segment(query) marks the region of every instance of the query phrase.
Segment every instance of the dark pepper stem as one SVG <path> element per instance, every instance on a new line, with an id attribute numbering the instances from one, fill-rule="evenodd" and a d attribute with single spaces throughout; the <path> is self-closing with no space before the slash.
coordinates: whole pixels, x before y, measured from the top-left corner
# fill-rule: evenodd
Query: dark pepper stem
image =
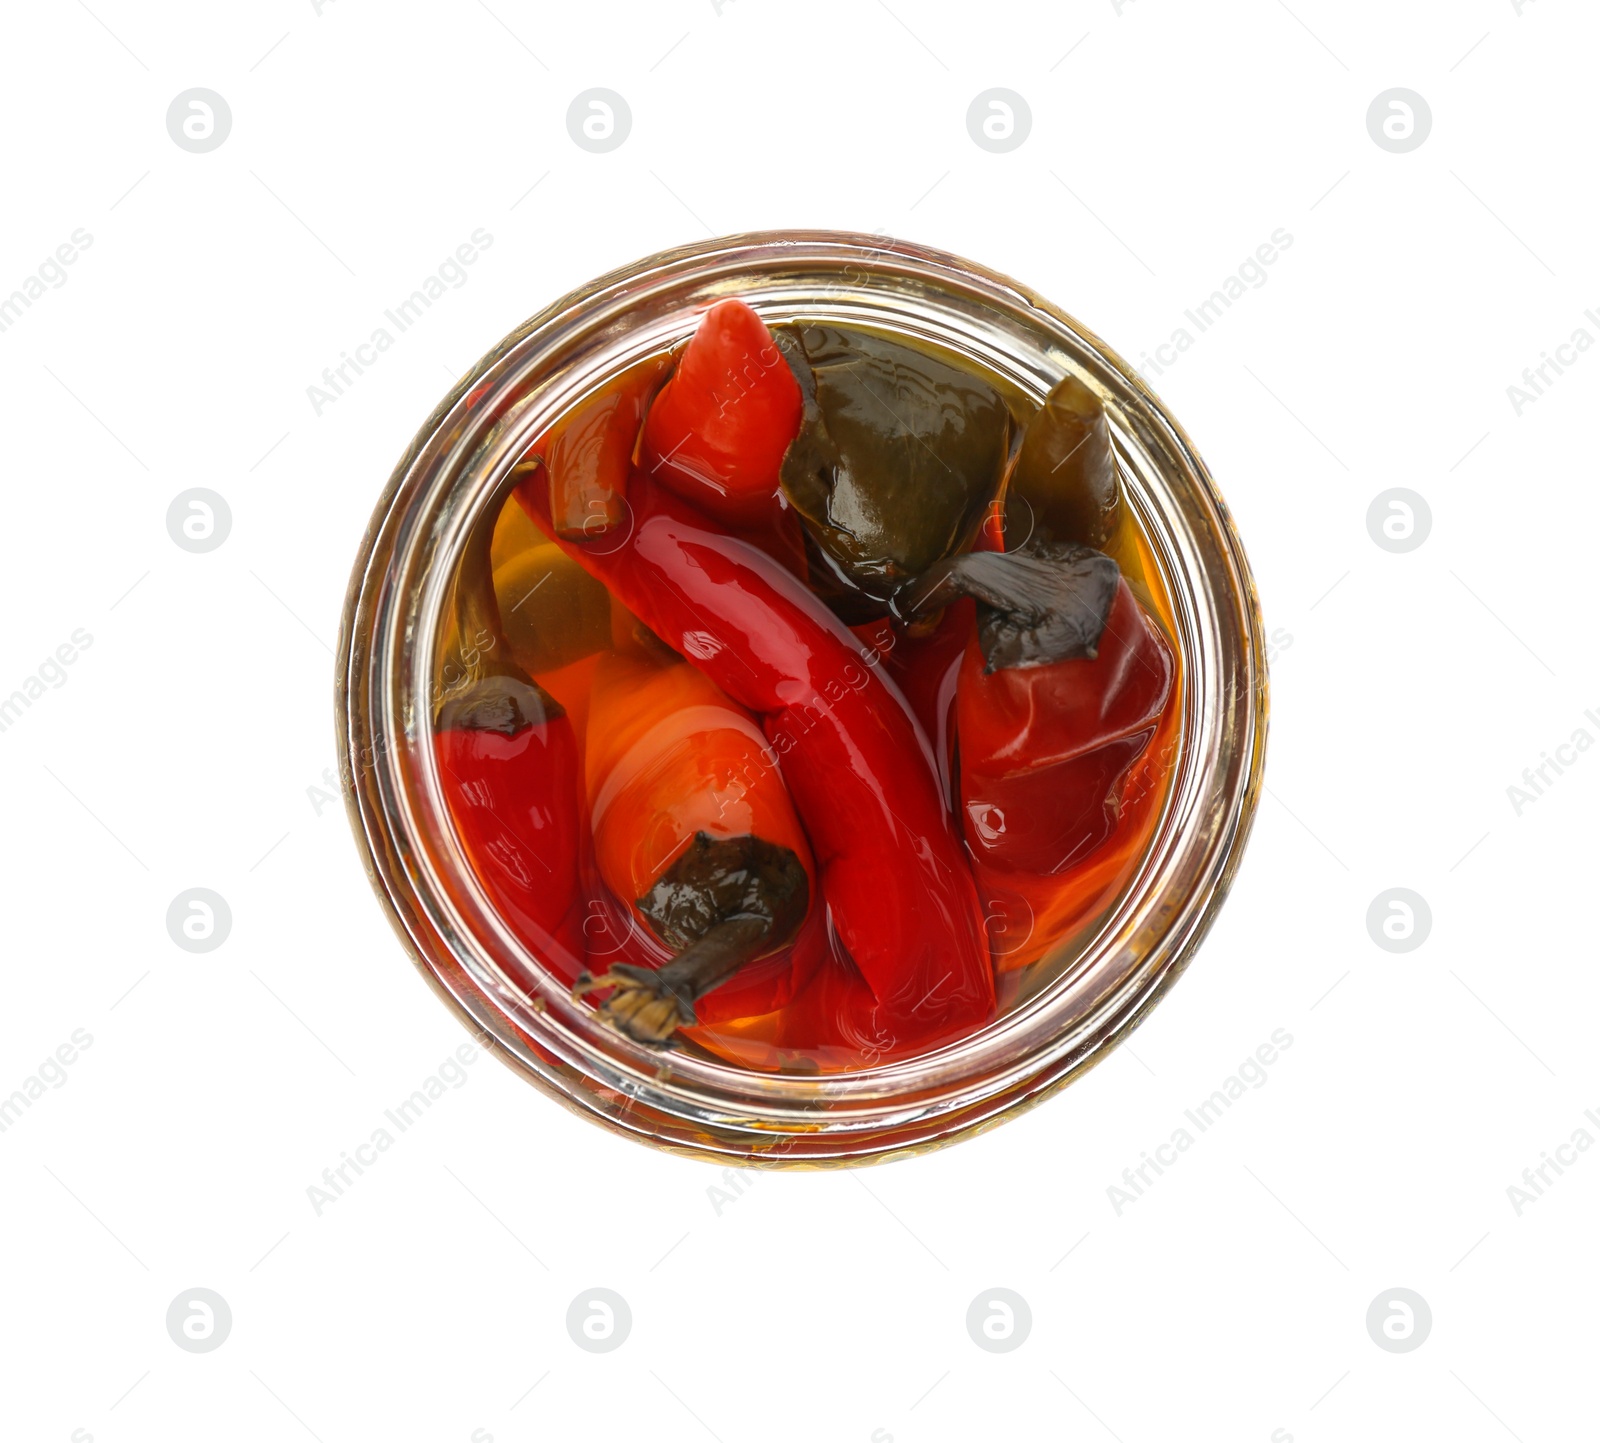
<path id="1" fill-rule="evenodd" d="M 669 1044 L 679 1027 L 695 1025 L 695 1002 L 767 950 L 772 926 L 768 918 L 743 916 L 720 923 L 680 956 L 658 970 L 618 963 L 596 979 L 586 972 L 577 979 L 574 989 L 576 995 L 608 987 L 614 992 L 602 1005 L 599 1013 L 606 1022 L 636 1041 L 652 1045 Z"/>
<path id="2" fill-rule="evenodd" d="M 602 1019 L 637 1042 L 658 1046 L 670 1043 L 679 1027 L 695 1025 L 695 1003 L 747 965 L 788 942 L 799 928 L 809 907 L 809 878 L 794 851 L 753 836 L 715 839 L 702 831 L 638 904 L 663 942 L 682 949 L 675 958 L 658 969 L 618 963 L 597 978 L 585 972 L 575 981 L 574 997 L 610 987 L 613 994 L 599 1007 Z"/>

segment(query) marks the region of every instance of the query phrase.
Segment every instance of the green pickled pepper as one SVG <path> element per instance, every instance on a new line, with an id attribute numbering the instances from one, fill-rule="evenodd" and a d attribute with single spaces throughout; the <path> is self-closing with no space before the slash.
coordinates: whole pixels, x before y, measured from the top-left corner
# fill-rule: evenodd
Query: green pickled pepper
<path id="1" fill-rule="evenodd" d="M 997 489 L 1010 449 L 1013 418 L 1002 396 L 981 378 L 887 338 L 842 327 L 802 324 L 780 335 L 780 343 L 801 386 L 804 405 L 801 429 L 782 460 L 782 490 L 804 521 L 813 552 L 813 582 L 847 621 L 879 614 L 902 585 L 969 543 Z"/>
<path id="2" fill-rule="evenodd" d="M 1008 485 L 1005 504 L 1006 550 L 1016 550 L 1035 540 L 1104 549 L 1115 531 L 1121 509 L 1116 463 L 1104 410 L 1094 392 L 1075 376 L 1068 376 L 1056 385 L 1024 429 L 1017 461 Z"/>

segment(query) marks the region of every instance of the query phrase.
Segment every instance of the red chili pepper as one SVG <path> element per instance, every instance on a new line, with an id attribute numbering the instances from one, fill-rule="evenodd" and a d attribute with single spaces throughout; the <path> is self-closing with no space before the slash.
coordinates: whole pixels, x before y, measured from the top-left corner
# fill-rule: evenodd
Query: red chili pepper
<path id="1" fill-rule="evenodd" d="M 1107 842 L 1062 874 L 1040 875 L 975 864 L 985 904 L 995 966 L 1001 972 L 1017 969 L 1040 959 L 1058 943 L 1084 927 L 1119 895 L 1139 864 L 1161 815 L 1167 774 L 1173 764 L 1178 730 L 1178 709 L 1173 698 L 1168 703 L 1150 743 L 1117 790 L 1117 823 Z"/>
<path id="2" fill-rule="evenodd" d="M 880 1002 L 855 966 L 836 947 L 825 952 L 811 979 L 776 1017 L 773 1043 L 780 1056 L 802 1057 L 822 1072 L 851 1071 L 898 1061 L 925 1049 L 927 1043 Z"/>
<path id="3" fill-rule="evenodd" d="M 1176 670 L 1169 644 L 1141 609 L 1114 559 L 1080 544 L 1058 542 L 1045 533 L 1014 553 L 974 552 L 945 560 L 924 576 L 906 606 L 916 616 L 959 597 L 976 599 L 978 625 L 967 644 L 957 683 L 958 790 L 963 829 L 985 902 L 996 966 L 1001 972 L 1036 959 L 1105 901 L 1128 870 L 1134 841 L 1147 841 L 1160 777 L 1139 788 L 1138 805 L 1126 782 L 1160 726 L 1175 724 L 1171 706 Z"/>
<path id="4" fill-rule="evenodd" d="M 712 517 L 733 525 L 750 525 L 770 515 L 779 491 L 779 472 L 784 453 L 799 429 L 802 407 L 800 388 L 764 321 L 745 303 L 730 298 L 713 306 L 705 315 L 673 374 L 651 406 L 644 427 L 641 453 L 644 470 Z"/>
<path id="5" fill-rule="evenodd" d="M 762 552 L 720 533 L 664 489 L 637 475 L 629 487 L 630 516 L 613 535 L 561 544 L 660 637 L 691 660 L 731 697 L 760 716 L 771 747 L 767 763 L 780 768 L 810 838 L 835 929 L 878 1003 L 881 1020 L 900 1046 L 929 1045 L 989 1021 L 994 1007 L 993 977 L 975 883 L 942 796 L 934 753 L 897 690 L 864 661 L 854 638 L 798 581 Z M 524 481 L 516 493 L 540 528 L 551 531 L 547 488 L 541 471 Z"/>
<path id="6" fill-rule="evenodd" d="M 962 660 L 975 628 L 974 600 L 965 595 L 955 598 L 929 625 L 884 619 L 850 627 L 869 655 L 881 658 L 886 673 L 903 693 L 941 763 L 941 781 L 947 796 L 951 794 L 956 752 L 955 701 Z M 994 539 L 1004 534 L 998 529 L 991 532 L 987 521 L 974 540 L 973 551 L 999 551 L 1005 548 Z"/>
<path id="7" fill-rule="evenodd" d="M 493 905 L 522 940 L 568 984 L 585 965 L 578 907 L 581 824 L 577 790 L 578 748 L 569 718 L 546 692 L 530 681 L 500 674 L 480 681 L 461 697 L 445 704 L 435 725 L 434 746 L 447 807 L 472 867 Z"/>
<path id="8" fill-rule="evenodd" d="M 967 843 L 986 865 L 1006 870 L 1056 876 L 1088 858 L 1111 834 L 1118 820 L 1117 789 L 1127 771 L 1148 746 L 1173 685 L 1171 649 L 1143 613 L 1120 576 L 1095 656 L 988 671 L 977 637 L 969 642 L 957 688 L 957 717 L 960 757 L 960 800 Z"/>
<path id="9" fill-rule="evenodd" d="M 945 608 L 930 631 L 909 629 L 888 619 L 849 628 L 860 639 L 867 654 L 880 658 L 884 670 L 905 697 L 941 763 L 940 778 L 945 796 L 950 797 L 956 747 L 954 710 L 958 676 L 969 637 L 974 633 L 974 603 L 964 596 Z"/>

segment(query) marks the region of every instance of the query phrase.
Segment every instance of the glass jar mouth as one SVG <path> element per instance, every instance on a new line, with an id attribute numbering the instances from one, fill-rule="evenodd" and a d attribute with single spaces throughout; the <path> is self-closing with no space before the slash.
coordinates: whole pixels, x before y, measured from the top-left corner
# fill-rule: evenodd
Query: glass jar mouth
<path id="1" fill-rule="evenodd" d="M 1126 362 L 1070 317 L 1013 280 L 940 251 L 877 236 L 814 230 L 730 236 L 650 257 L 568 295 L 508 335 L 462 379 L 424 424 L 391 477 L 362 542 L 341 622 L 336 701 L 347 802 L 369 875 L 413 960 L 457 1013 L 512 1067 L 587 1116 L 640 1139 L 721 1159 L 800 1163 L 869 1160 L 954 1139 L 1030 1105 L 1104 1056 L 1176 980 L 1210 925 L 1237 868 L 1259 795 L 1267 718 L 1265 644 L 1249 566 L 1222 499 L 1186 435 Z M 1128 499 L 1152 540 L 1171 588 L 1184 676 L 1181 746 L 1164 814 L 1137 872 L 1071 968 L 967 1040 L 914 1058 L 826 1076 L 757 1073 L 686 1051 L 652 1051 L 609 1029 L 553 979 L 528 989 L 498 959 L 532 957 L 497 915 L 473 877 L 450 825 L 429 740 L 431 664 L 450 579 L 475 521 L 505 496 L 509 470 L 552 421 L 625 367 L 687 338 L 705 307 L 729 295 L 743 298 L 770 322 L 810 318 L 881 327 L 969 356 L 1038 401 L 1069 370 L 1095 390 L 1107 410 Z"/>

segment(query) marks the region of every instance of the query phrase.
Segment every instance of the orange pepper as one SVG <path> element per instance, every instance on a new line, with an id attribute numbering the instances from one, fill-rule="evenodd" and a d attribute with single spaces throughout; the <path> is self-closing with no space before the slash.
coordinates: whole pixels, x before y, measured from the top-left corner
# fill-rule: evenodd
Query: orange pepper
<path id="1" fill-rule="evenodd" d="M 600 659 L 589 695 L 585 779 L 595 871 L 615 904 L 592 908 L 588 930 L 591 958 L 613 968 L 593 986 L 654 987 L 659 1007 L 645 1024 L 631 1025 L 636 995 L 620 1013 L 609 1002 L 603 1012 L 640 1040 L 663 1041 L 678 1024 L 769 1012 L 793 991 L 794 967 L 780 964 L 747 976 L 745 966 L 782 950 L 794 939 L 816 893 L 816 865 L 768 742 L 751 714 L 730 700 L 697 667 L 615 653 Z M 773 922 L 689 978 L 671 972 L 660 986 L 633 973 L 664 969 L 724 923 L 723 878 L 732 874 L 740 891 L 736 918 L 745 919 L 752 901 L 757 912 L 772 893 Z"/>

